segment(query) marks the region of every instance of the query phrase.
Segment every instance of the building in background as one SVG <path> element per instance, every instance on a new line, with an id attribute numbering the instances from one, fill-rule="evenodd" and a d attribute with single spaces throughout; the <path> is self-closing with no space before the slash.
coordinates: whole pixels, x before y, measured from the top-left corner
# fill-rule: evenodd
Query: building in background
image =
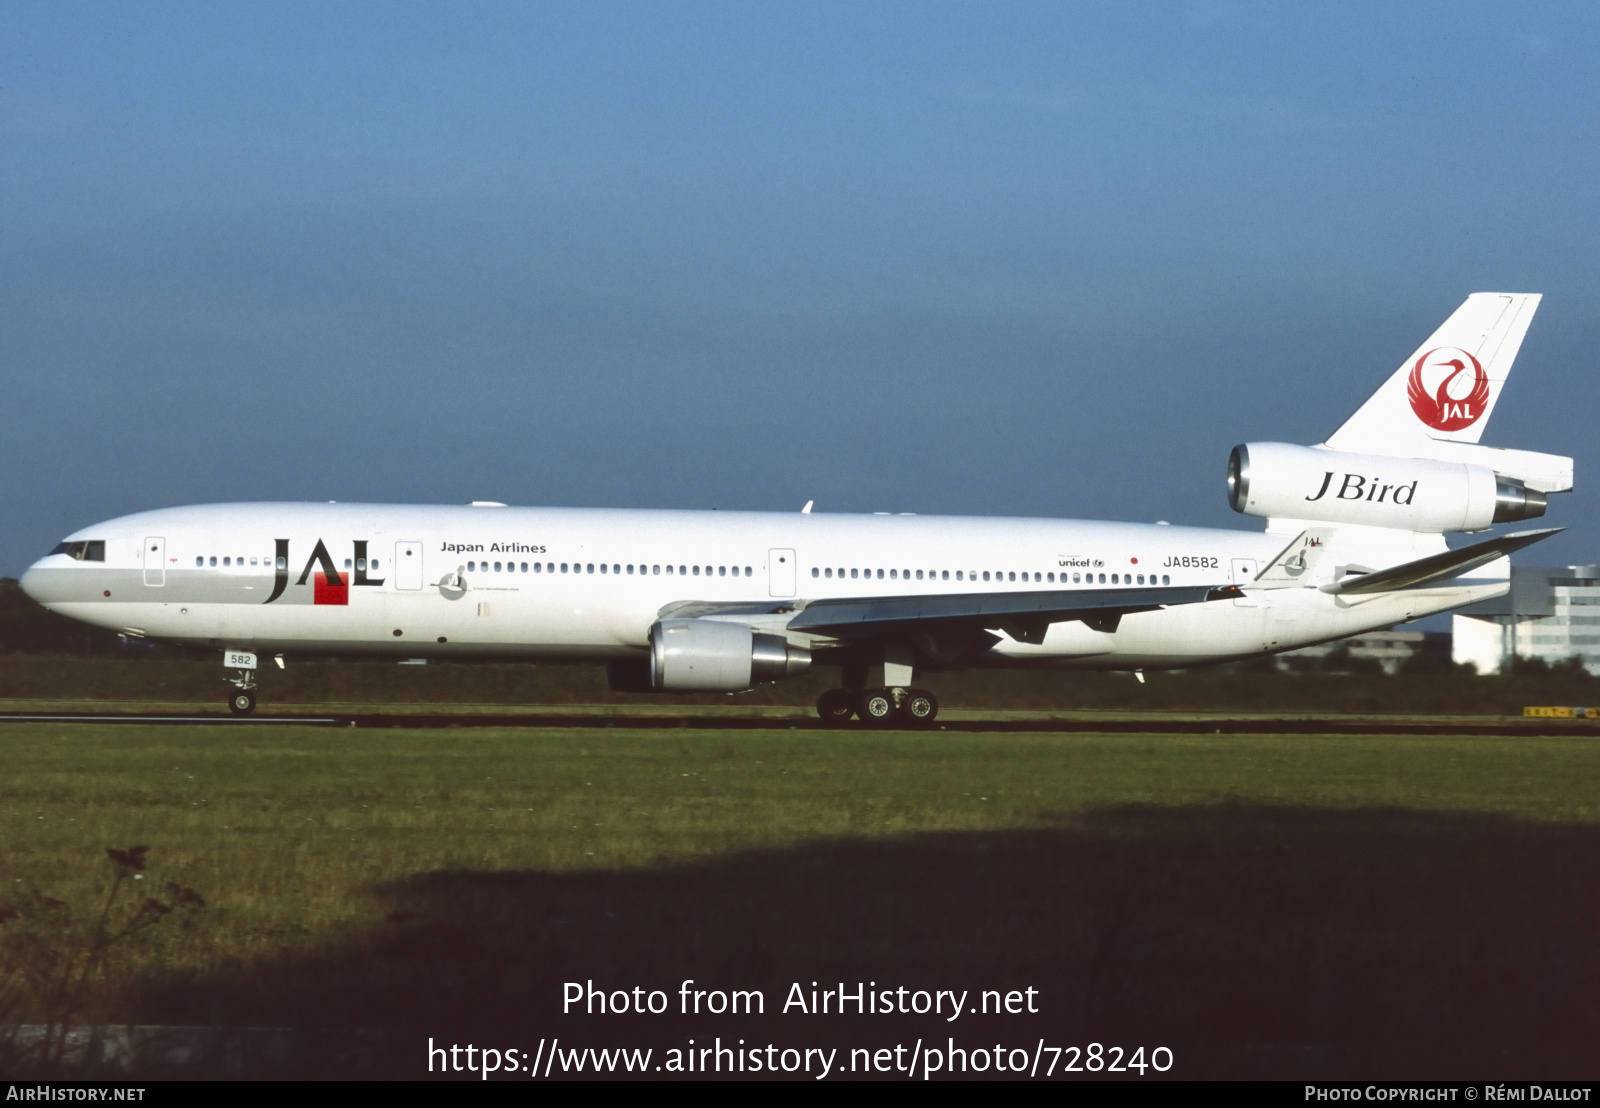
<path id="1" fill-rule="evenodd" d="M 1403 631 L 1390 629 L 1369 632 L 1333 641 L 1285 652 L 1275 656 L 1280 669 L 1329 672 L 1381 670 L 1390 675 L 1397 673 L 1402 665 L 1418 654 L 1428 653 L 1447 661 L 1451 653 L 1448 634 L 1439 632 Z"/>
<path id="2" fill-rule="evenodd" d="M 1504 673 L 1514 655 L 1556 663 L 1578 656 L 1589 673 L 1600 675 L 1600 565 L 1557 567 L 1512 567 L 1511 590 L 1506 596 L 1467 607 L 1454 614 L 1452 657 L 1457 663 L 1474 662 L 1480 674 Z"/>

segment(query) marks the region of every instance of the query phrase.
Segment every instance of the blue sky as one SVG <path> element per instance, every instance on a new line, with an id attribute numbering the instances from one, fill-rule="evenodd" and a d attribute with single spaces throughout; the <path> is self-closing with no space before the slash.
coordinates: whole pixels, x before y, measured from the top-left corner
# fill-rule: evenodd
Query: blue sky
<path id="1" fill-rule="evenodd" d="M 71 529 L 124 512 L 188 502 L 285 499 L 748 508 L 1046 515 L 1257 527 L 1226 508 L 1222 472 L 1232 444 L 1252 440 L 1319 442 L 1472 290 L 1547 294 L 1485 442 L 1575 455 L 1580 486 L 1545 518 L 1571 528 L 1526 561 L 1600 561 L 1593 493 L 1600 252 L 1600 8 L 1582 4 L 289 4 L 81 4 L 14 0 L 0 8 L 0 496 L 0 572 L 15 574 Z"/>

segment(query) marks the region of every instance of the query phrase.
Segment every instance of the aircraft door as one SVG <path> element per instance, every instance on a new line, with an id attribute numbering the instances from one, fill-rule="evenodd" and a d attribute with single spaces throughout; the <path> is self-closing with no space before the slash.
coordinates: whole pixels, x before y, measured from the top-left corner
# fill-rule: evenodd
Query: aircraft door
<path id="1" fill-rule="evenodd" d="M 775 597 L 792 597 L 796 595 L 797 581 L 795 554 L 794 549 L 769 549 L 769 595 Z"/>
<path id="2" fill-rule="evenodd" d="M 1257 563 L 1255 559 L 1235 558 L 1231 561 L 1232 571 L 1232 584 L 1241 587 L 1246 587 L 1253 583 L 1257 574 Z M 1246 596 L 1234 600 L 1235 606 L 1253 607 L 1258 605 L 1254 597 Z"/>
<path id="3" fill-rule="evenodd" d="M 395 589 L 400 590 L 420 590 L 423 586 L 423 546 L 421 542 L 397 542 L 395 547 L 394 568 Z"/>
<path id="4" fill-rule="evenodd" d="M 165 541 L 163 537 L 149 537 L 144 540 L 143 557 L 143 581 L 146 586 L 164 586 L 165 568 Z"/>

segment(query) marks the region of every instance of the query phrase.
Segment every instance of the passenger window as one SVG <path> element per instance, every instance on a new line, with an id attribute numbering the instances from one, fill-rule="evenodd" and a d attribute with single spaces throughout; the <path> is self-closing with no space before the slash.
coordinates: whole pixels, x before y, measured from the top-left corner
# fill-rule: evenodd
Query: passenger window
<path id="1" fill-rule="evenodd" d="M 564 574 L 568 572 L 568 563 L 560 563 L 560 572 Z"/>
<path id="2" fill-rule="evenodd" d="M 898 569 L 890 569 L 889 574 L 890 579 L 898 579 Z"/>
<path id="3" fill-rule="evenodd" d="M 950 576 L 949 571 L 942 571 L 941 578 L 943 580 L 948 581 Z"/>
<path id="4" fill-rule="evenodd" d="M 195 563 L 197 567 L 203 567 L 204 561 L 203 556 L 197 556 Z"/>
<path id="5" fill-rule="evenodd" d="M 884 579 L 884 570 L 879 568 L 876 572 L 876 576 L 878 580 Z"/>
<path id="6" fill-rule="evenodd" d="M 604 574 L 607 573 L 608 568 L 606 564 L 602 563 L 599 568 L 600 573 Z"/>
<path id="7" fill-rule="evenodd" d="M 529 563 L 521 563 L 520 568 L 521 573 L 527 573 L 529 570 Z"/>
<path id="8" fill-rule="evenodd" d="M 366 558 L 358 558 L 356 561 L 356 568 L 362 571 L 366 570 Z M 348 569 L 349 564 L 347 559 L 346 565 Z"/>
<path id="9" fill-rule="evenodd" d="M 653 565 L 651 571 L 653 574 L 658 575 L 661 573 L 661 565 Z"/>
<path id="10" fill-rule="evenodd" d="M 813 567 L 810 575 L 814 578 L 820 578 L 820 569 L 817 567 Z"/>
<path id="11" fill-rule="evenodd" d="M 278 556 L 275 561 L 275 568 L 281 570 L 287 568 L 287 561 L 285 556 Z"/>
<path id="12" fill-rule="evenodd" d="M 916 580 L 923 580 L 923 570 L 916 570 Z"/>
<path id="13" fill-rule="evenodd" d="M 851 578 L 856 579 L 860 572 L 856 569 L 852 568 L 850 572 L 851 572 Z"/>
<path id="14" fill-rule="evenodd" d="M 988 571 L 984 571 L 982 576 L 984 581 L 990 581 L 990 574 Z"/>
<path id="15" fill-rule="evenodd" d="M 542 563 L 533 563 L 533 572 L 538 573 L 542 571 Z"/>
<path id="16" fill-rule="evenodd" d="M 622 567 L 618 564 L 613 564 L 612 567 L 613 575 L 622 573 Z"/>
<path id="17" fill-rule="evenodd" d="M 1162 575 L 1162 583 L 1165 587 L 1165 585 L 1170 585 L 1170 575 Z"/>

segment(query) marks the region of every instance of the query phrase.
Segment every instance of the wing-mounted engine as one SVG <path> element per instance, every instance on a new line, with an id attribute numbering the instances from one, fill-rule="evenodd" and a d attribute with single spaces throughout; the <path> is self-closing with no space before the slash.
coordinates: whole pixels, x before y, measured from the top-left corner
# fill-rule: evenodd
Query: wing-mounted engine
<path id="1" fill-rule="evenodd" d="M 783 636 L 757 632 L 747 625 L 720 619 L 659 619 L 650 630 L 650 686 L 657 691 L 740 691 L 759 683 L 801 675 L 809 670 L 812 656 L 808 650 L 790 645 Z"/>
<path id="2" fill-rule="evenodd" d="M 1466 532 L 1484 530 L 1494 524 L 1543 516 L 1547 497 L 1520 475 L 1500 472 L 1490 466 L 1468 462 L 1351 453 L 1279 443 L 1252 443 L 1236 446 L 1230 456 L 1227 481 L 1230 505 L 1238 512 L 1258 516 L 1388 528 L 1423 533 Z M 1498 453 L 1482 448 L 1489 459 Z"/>

